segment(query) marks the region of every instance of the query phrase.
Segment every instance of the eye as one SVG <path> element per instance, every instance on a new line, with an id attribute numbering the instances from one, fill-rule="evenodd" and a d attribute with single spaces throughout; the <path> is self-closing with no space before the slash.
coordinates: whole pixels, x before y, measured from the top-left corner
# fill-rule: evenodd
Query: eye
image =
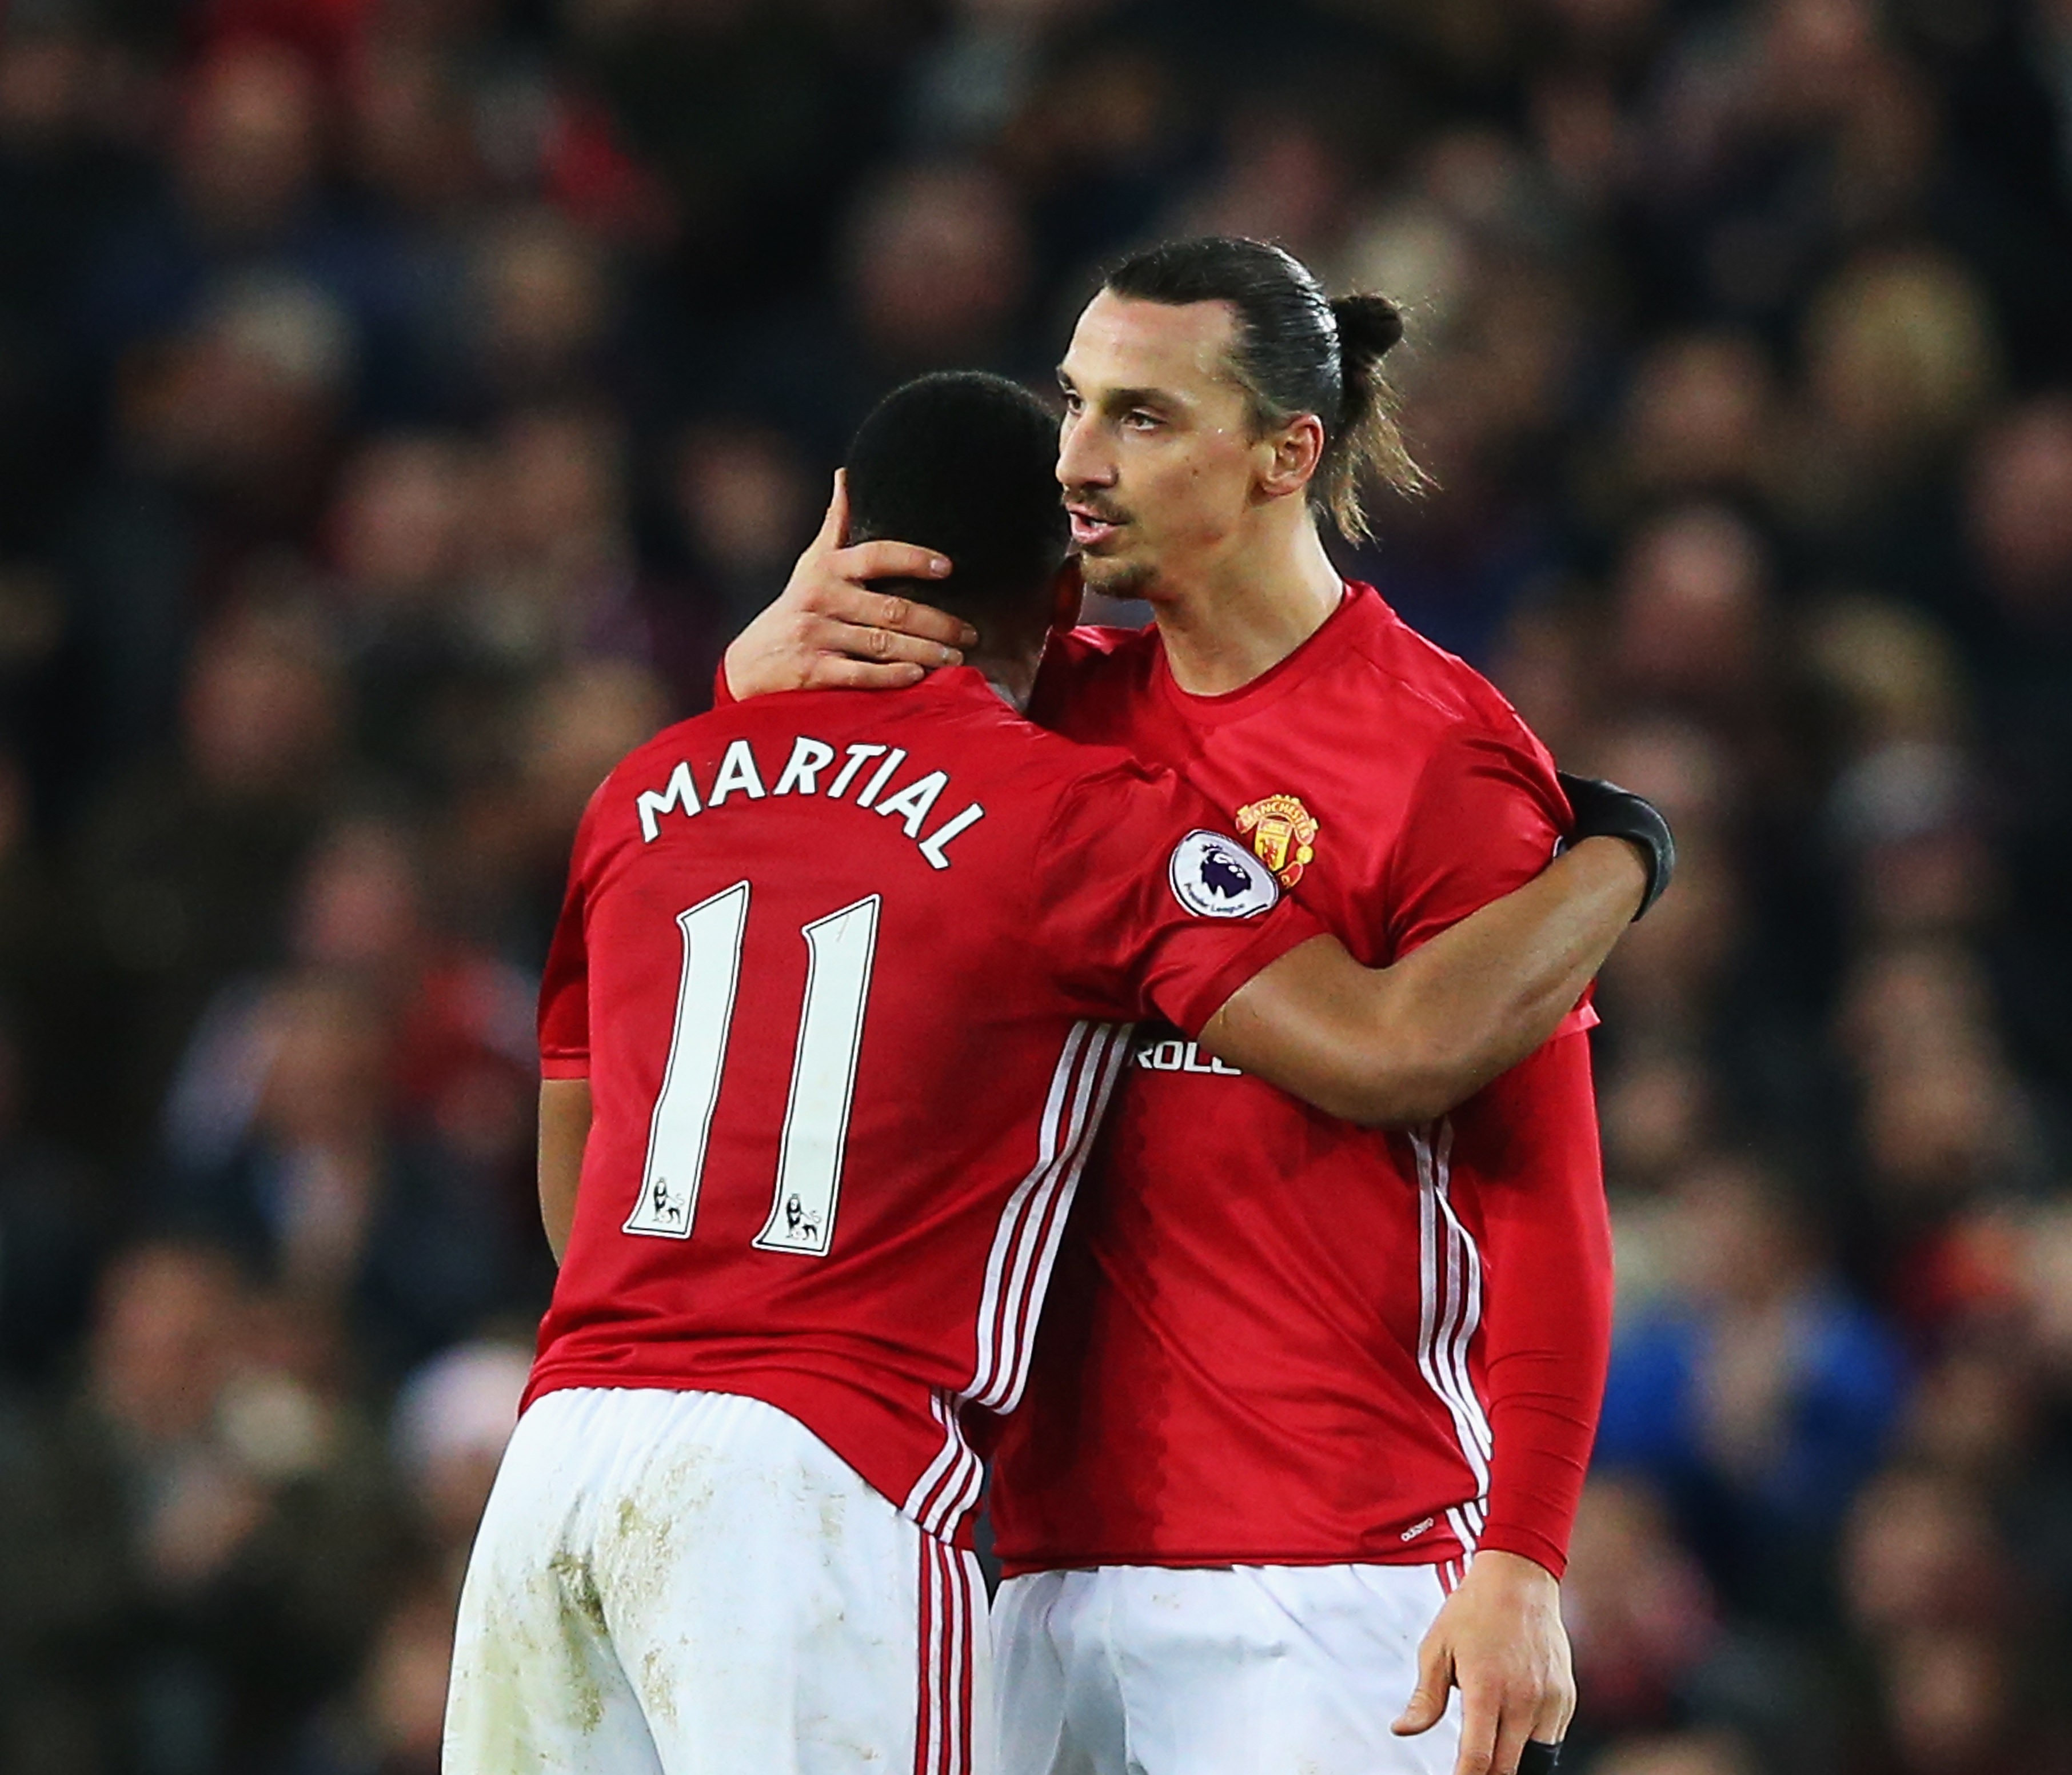
<path id="1" fill-rule="evenodd" d="M 1065 414 L 1068 416 L 1075 416 L 1083 410 L 1083 403 L 1081 397 L 1074 390 L 1067 389 L 1061 390 Z"/>
<path id="2" fill-rule="evenodd" d="M 1131 410 L 1124 418 L 1124 423 L 1127 428 L 1140 431 L 1145 431 L 1157 429 L 1162 422 L 1157 416 L 1142 409 Z"/>

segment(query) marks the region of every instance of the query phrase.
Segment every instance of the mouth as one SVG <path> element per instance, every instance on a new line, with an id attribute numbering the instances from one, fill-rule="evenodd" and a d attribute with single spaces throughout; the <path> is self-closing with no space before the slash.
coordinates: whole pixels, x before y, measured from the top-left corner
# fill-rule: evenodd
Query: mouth
<path id="1" fill-rule="evenodd" d="M 1113 538 L 1128 521 L 1102 515 L 1084 507 L 1067 506 L 1073 543 L 1083 553 L 1096 550 Z"/>

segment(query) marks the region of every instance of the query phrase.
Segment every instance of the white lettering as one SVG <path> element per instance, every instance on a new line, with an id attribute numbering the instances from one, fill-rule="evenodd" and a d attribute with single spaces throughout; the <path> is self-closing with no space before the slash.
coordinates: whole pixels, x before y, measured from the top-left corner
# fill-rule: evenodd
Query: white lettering
<path id="1" fill-rule="evenodd" d="M 643 791 L 637 797 L 636 806 L 645 842 L 652 844 L 659 834 L 659 817 L 680 807 L 687 817 L 697 815 L 701 809 L 688 762 L 678 762 L 662 792 Z"/>
<path id="2" fill-rule="evenodd" d="M 882 817 L 904 815 L 902 824 L 906 837 L 918 838 L 921 825 L 948 781 L 948 773 L 938 769 L 908 784 L 882 802 L 877 804 L 874 810 Z"/>
<path id="3" fill-rule="evenodd" d="M 893 773 L 908 756 L 904 749 L 894 747 L 856 799 L 857 806 L 870 808 Z"/>
<path id="4" fill-rule="evenodd" d="M 796 738 L 791 756 L 771 793 L 778 797 L 793 793 L 811 795 L 816 793 L 818 772 L 834 760 L 835 749 L 824 743 L 808 737 Z"/>
<path id="5" fill-rule="evenodd" d="M 847 760 L 826 793 L 828 798 L 839 798 L 843 796 L 864 763 L 871 758 L 882 755 L 887 749 L 885 746 L 875 744 L 853 744 L 846 748 Z"/>
<path id="6" fill-rule="evenodd" d="M 1139 1045 L 1133 1052 L 1134 1063 L 1141 1069 L 1190 1073 L 1198 1075 L 1238 1077 L 1244 1076 L 1242 1071 L 1204 1052 L 1196 1041 L 1170 1037 Z"/>
<path id="7" fill-rule="evenodd" d="M 748 740 L 738 738 L 729 744 L 709 797 L 708 807 L 717 808 L 731 793 L 744 792 L 752 799 L 764 798 L 766 793 Z"/>
<path id="8" fill-rule="evenodd" d="M 905 749 L 870 743 L 848 746 L 846 759 L 823 792 L 822 776 L 836 763 L 834 746 L 803 735 L 794 738 L 790 755 L 774 790 L 767 790 L 750 740 L 737 737 L 727 744 L 703 802 L 688 761 L 677 761 L 664 788 L 640 792 L 635 806 L 645 841 L 652 843 L 659 836 L 663 817 L 675 811 L 692 817 L 734 799 L 760 800 L 772 795 L 820 795 L 824 800 L 844 797 L 873 759 L 880 760 L 853 800 L 856 805 L 895 820 L 935 870 L 951 867 L 947 846 L 985 816 L 983 805 L 972 801 L 923 839 L 921 830 L 951 785 L 949 772 L 939 769 L 926 772 L 878 799 L 910 756 Z"/>
<path id="9" fill-rule="evenodd" d="M 919 846 L 922 854 L 934 868 L 948 869 L 950 863 L 944 850 L 950 842 L 983 817 L 985 810 L 980 804 L 972 803 L 948 821 Z"/>

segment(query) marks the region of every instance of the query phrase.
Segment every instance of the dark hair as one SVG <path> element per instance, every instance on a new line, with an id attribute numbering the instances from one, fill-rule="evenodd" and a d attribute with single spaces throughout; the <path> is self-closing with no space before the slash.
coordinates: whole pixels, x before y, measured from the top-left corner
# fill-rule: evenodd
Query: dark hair
<path id="1" fill-rule="evenodd" d="M 986 614 L 1013 620 L 1048 612 L 1037 607 L 1069 550 L 1070 525 L 1054 476 L 1059 426 L 1054 413 L 1030 390 L 1004 377 L 973 372 L 934 373 L 904 384 L 886 397 L 861 425 L 851 443 L 846 463 L 851 541 L 893 539 L 938 550 L 953 563 L 949 580 L 916 583 L 911 594 L 975 619 Z"/>
<path id="2" fill-rule="evenodd" d="M 1251 400 L 1254 425 L 1264 431 L 1303 413 L 1314 414 L 1323 425 L 1326 445 L 1310 493 L 1350 540 L 1368 535 L 1361 484 L 1371 476 L 1404 492 L 1416 492 L 1429 480 L 1411 457 L 1396 422 L 1393 397 L 1382 374 L 1382 359 L 1403 337 L 1403 317 L 1394 303 L 1376 294 L 1328 299 L 1314 274 L 1285 250 L 1265 242 L 1236 237 L 1206 237 L 1161 244 L 1128 257 L 1106 274 L 1103 287 L 1118 296 L 1176 306 L 1224 301 L 1235 311 L 1238 330 L 1229 368 Z"/>

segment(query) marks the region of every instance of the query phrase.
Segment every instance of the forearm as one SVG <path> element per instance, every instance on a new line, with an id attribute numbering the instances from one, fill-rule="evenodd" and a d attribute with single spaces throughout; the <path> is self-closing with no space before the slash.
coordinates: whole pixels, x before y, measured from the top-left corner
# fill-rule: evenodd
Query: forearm
<path id="1" fill-rule="evenodd" d="M 1418 1119 L 1436 1118 L 1540 1048 L 1577 1003 L 1630 923 L 1646 885 L 1646 872 L 1632 846 L 1622 839 L 1591 838 L 1572 847 L 1535 879 L 1445 930 L 1386 970 L 1387 993 L 1370 1000 L 1374 1049 L 1393 1042 L 1423 1057 Z"/>
<path id="2" fill-rule="evenodd" d="M 1506 1077 L 1473 1114 L 1505 1130 L 1499 1152 L 1477 1155 L 1484 1180 L 1478 1195 L 1486 1279 L 1483 1350 L 1493 1445 L 1487 1513 L 1481 1546 L 1518 1554 L 1560 1575 L 1596 1431 L 1610 1345 L 1613 1278 L 1610 1228 L 1601 1182 L 1587 1038 L 1578 1032 L 1554 1043 Z M 1459 1138 L 1474 1138 L 1464 1119 Z"/>
<path id="3" fill-rule="evenodd" d="M 542 1224 L 552 1252 L 557 1265 L 563 1258 L 573 1225 L 582 1162 L 591 1117 L 590 1088 L 587 1078 L 543 1079 L 540 1093 L 537 1178 Z"/>
<path id="4" fill-rule="evenodd" d="M 1587 839 L 1530 882 L 1460 921 L 1387 970 L 1363 969 L 1334 939 L 1321 938 L 1292 950 L 1241 986 L 1200 1032 L 1210 1051 L 1334 1114 L 1367 1125 L 1412 1125 L 1443 1115 L 1542 1045 L 1577 1001 L 1630 920 L 1646 886 L 1646 873 L 1632 847 L 1620 839 Z"/>

